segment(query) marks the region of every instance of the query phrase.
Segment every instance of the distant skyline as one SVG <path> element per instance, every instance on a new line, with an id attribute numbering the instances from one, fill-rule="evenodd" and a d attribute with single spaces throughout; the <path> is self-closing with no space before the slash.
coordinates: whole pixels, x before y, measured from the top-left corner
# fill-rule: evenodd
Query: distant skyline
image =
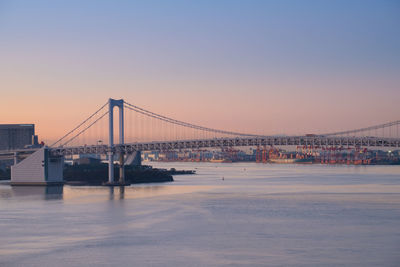
<path id="1" fill-rule="evenodd" d="M 55 140 L 93 112 L 109 98 L 121 98 L 152 111 L 181 120 L 213 128 L 260 134 L 296 134 L 329 132 L 363 127 L 400 119 L 400 1 L 394 1 L 175 1 L 0 1 L 0 86 L 1 90 L 0 123 L 35 123 L 40 140 Z"/>

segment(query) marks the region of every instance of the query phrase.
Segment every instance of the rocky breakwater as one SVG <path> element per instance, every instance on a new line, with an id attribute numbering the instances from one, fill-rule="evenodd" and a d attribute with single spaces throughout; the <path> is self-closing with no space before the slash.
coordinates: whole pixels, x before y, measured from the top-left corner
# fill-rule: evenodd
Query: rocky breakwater
<path id="1" fill-rule="evenodd" d="M 108 181 L 108 165 L 99 163 L 100 164 L 86 164 L 65 166 L 63 174 L 65 183 L 71 185 L 102 185 Z M 173 176 L 171 175 L 188 174 L 194 174 L 195 171 L 178 170 L 171 168 L 170 170 L 153 168 L 150 166 L 125 166 L 125 184 L 151 183 L 170 182 L 174 181 Z M 119 174 L 119 166 L 117 165 L 114 170 L 115 176 L 115 180 L 118 180 Z"/>

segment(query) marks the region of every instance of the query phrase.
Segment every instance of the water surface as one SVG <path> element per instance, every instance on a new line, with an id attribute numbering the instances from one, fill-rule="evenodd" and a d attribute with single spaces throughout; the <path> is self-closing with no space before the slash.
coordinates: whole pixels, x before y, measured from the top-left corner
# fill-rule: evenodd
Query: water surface
<path id="1" fill-rule="evenodd" d="M 355 166 L 285 165 L 245 163 L 154 163 L 158 168 L 196 169 L 197 175 L 175 176 L 172 183 L 138 185 L 122 188 L 94 187 L 14 187 L 0 184 L 0 266 L 169 266 L 400 266 L 400 166 Z"/>

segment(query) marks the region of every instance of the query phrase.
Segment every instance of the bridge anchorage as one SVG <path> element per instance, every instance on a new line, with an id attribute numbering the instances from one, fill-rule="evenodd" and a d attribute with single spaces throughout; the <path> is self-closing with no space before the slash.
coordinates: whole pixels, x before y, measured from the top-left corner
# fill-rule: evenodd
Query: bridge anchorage
<path id="1" fill-rule="evenodd" d="M 250 146 L 255 147 L 276 146 L 353 147 L 357 148 L 374 147 L 399 148 L 400 144 L 399 127 L 400 121 L 393 122 L 360 129 L 317 135 L 287 136 L 271 136 L 250 134 L 209 128 L 181 121 L 155 113 L 127 102 L 122 99 L 109 99 L 105 104 L 70 131 L 51 145 L 38 150 L 0 151 L 0 158 L 14 158 L 16 163 L 12 167 L 12 184 L 46 184 L 59 183 L 63 181 L 62 170 L 63 164 L 71 162 L 77 157 L 89 157 L 108 162 L 108 181 L 105 185 L 125 185 L 125 166 L 129 165 L 140 164 L 140 151 L 167 151 L 187 149 L 197 150 L 204 148 L 225 148 Z M 114 110 L 117 106 L 118 110 L 118 128 L 119 138 L 118 143 L 114 143 Z M 114 167 L 116 163 L 119 167 L 119 180 L 115 181 Z"/>

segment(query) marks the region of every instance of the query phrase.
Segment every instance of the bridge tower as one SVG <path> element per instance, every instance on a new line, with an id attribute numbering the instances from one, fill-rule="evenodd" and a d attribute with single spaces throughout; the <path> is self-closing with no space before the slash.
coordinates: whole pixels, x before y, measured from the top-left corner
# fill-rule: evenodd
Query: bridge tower
<path id="1" fill-rule="evenodd" d="M 108 103 L 109 107 L 109 150 L 108 148 L 109 170 L 109 183 L 112 184 L 114 183 L 114 153 L 115 155 L 114 148 L 114 128 L 113 113 L 114 107 L 119 107 L 119 144 L 124 145 L 124 99 L 116 100 L 110 98 Z M 121 151 L 119 154 L 120 172 L 119 182 L 123 184 L 125 180 L 124 161 L 124 155 Z"/>

